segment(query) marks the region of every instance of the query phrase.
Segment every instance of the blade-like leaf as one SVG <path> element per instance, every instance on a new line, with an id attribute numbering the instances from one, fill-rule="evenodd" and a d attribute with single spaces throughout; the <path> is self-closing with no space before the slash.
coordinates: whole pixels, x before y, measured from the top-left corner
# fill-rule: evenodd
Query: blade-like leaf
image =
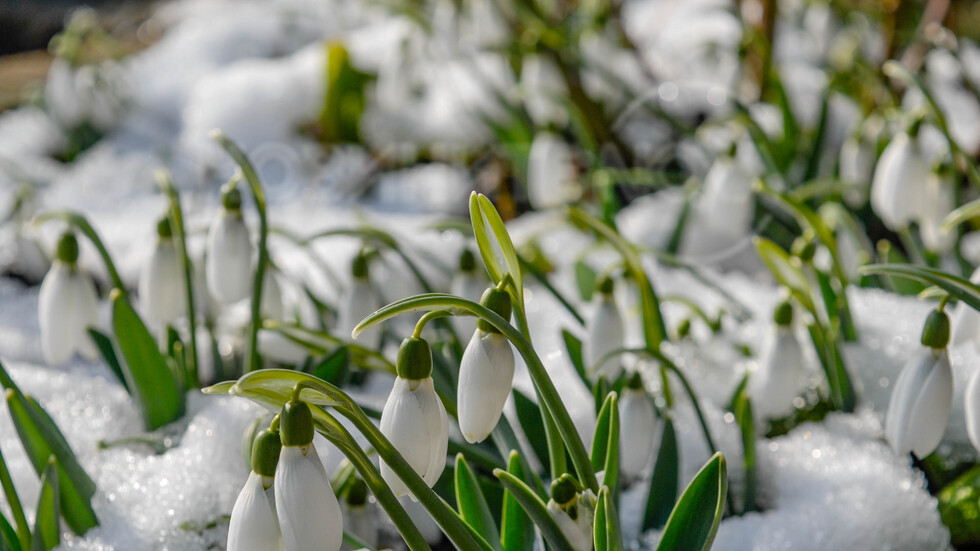
<path id="1" fill-rule="evenodd" d="M 741 431 L 744 459 L 745 480 L 744 485 L 744 494 L 742 508 L 743 512 L 755 511 L 756 507 L 755 501 L 756 493 L 756 441 L 755 424 L 752 406 L 747 392 L 742 391 L 736 401 L 735 413 L 736 421 Z"/>
<path id="2" fill-rule="evenodd" d="M 599 412 L 592 443 L 591 458 L 594 469 L 599 470 L 604 470 L 603 484 L 611 488 L 614 495 L 618 487 L 619 469 L 619 424 L 618 395 L 616 391 L 609 392 Z"/>
<path id="3" fill-rule="evenodd" d="M 507 472 L 498 469 L 493 472 L 504 487 L 508 494 L 512 495 L 532 520 L 550 546 L 557 551 L 574 551 L 574 549 L 548 511 L 545 503 L 528 487 L 526 483 Z"/>
<path id="4" fill-rule="evenodd" d="M 666 523 L 675 504 L 677 497 L 679 482 L 679 457 L 675 431 L 671 418 L 664 418 L 664 423 L 660 446 L 651 478 L 642 526 L 644 530 L 660 528 Z"/>
<path id="5" fill-rule="evenodd" d="M 605 529 L 606 543 L 605 547 L 609 551 L 621 551 L 624 547 L 622 539 L 620 520 L 616 507 L 614 493 L 608 486 L 604 486 L 600 491 L 598 498 L 598 502 L 602 504 L 605 510 L 604 514 L 606 527 Z M 598 524 L 598 518 L 596 518 L 596 524 Z"/>
<path id="6" fill-rule="evenodd" d="M 580 260 L 573 265 L 576 285 L 581 299 L 585 302 L 590 301 L 595 290 L 596 282 L 598 277 L 595 271 L 588 264 Z"/>
<path id="7" fill-rule="evenodd" d="M 875 264 L 862 267 L 858 270 L 864 274 L 881 274 L 915 280 L 940 287 L 956 298 L 966 303 L 976 310 L 980 310 L 980 288 L 966 279 L 931 268 L 908 264 Z"/>
<path id="8" fill-rule="evenodd" d="M 499 534 L 490 509 L 482 492 L 476 477 L 461 453 L 456 456 L 455 481 L 455 493 L 457 508 L 464 521 L 472 527 L 497 551 L 502 550 Z"/>
<path id="9" fill-rule="evenodd" d="M 604 485 L 600 490 L 596 505 L 593 528 L 593 539 L 595 551 L 608 551 L 608 530 L 606 514 L 606 500 L 602 498 L 608 493 L 607 489 Z"/>
<path id="10" fill-rule="evenodd" d="M 534 526 L 528 516 L 512 493 L 504 491 L 501 519 L 501 527 L 500 538 L 503 551 L 524 551 L 531 548 L 534 535 Z M 512 451 L 508 460 L 507 472 L 519 480 L 524 480 L 524 470 L 520 456 L 516 451 Z"/>
<path id="11" fill-rule="evenodd" d="M 759 256 L 779 283 L 789 289 L 802 305 L 812 312 L 814 308 L 808 279 L 803 272 L 798 259 L 787 254 L 783 249 L 773 242 L 762 237 L 755 237 L 754 244 Z"/>
<path id="12" fill-rule="evenodd" d="M 0 551 L 22 551 L 22 549 L 16 531 L 2 514 L 0 514 Z"/>
<path id="13" fill-rule="evenodd" d="M 586 368 L 584 364 L 582 341 L 563 328 L 562 333 L 563 340 L 571 362 L 577 374 L 585 385 L 587 389 L 592 390 L 592 383 L 586 373 Z"/>
<path id="14" fill-rule="evenodd" d="M 484 218 L 489 226 L 504 257 L 506 264 L 506 272 L 510 274 L 514 283 L 514 289 L 510 289 L 515 306 L 522 309 L 523 301 L 523 279 L 521 275 L 521 267 L 519 257 L 503 221 L 490 199 L 481 194 L 477 196 L 479 207 Z"/>
<path id="15" fill-rule="evenodd" d="M 183 413 L 183 397 L 177 381 L 166 360 L 157 347 L 157 343 L 124 295 L 114 289 L 110 296 L 112 307 L 112 326 L 119 347 L 125 360 L 123 372 L 143 413 L 145 426 L 150 430 L 155 430 L 178 419 Z"/>
<path id="16" fill-rule="evenodd" d="M 55 457 L 51 456 L 41 478 L 41 488 L 36 509 L 35 521 L 32 542 L 32 551 L 48 551 L 60 545 L 60 521 L 58 509 L 59 497 L 59 485 L 58 466 Z"/>
<path id="17" fill-rule="evenodd" d="M 550 470 L 548 447 L 546 441 L 544 424 L 539 406 L 533 401 L 515 388 L 513 394 L 515 407 L 520 425 L 534 453 L 546 471 Z"/>
<path id="18" fill-rule="evenodd" d="M 88 332 L 106 363 L 117 379 L 129 393 L 130 391 L 121 366 L 110 338 L 99 330 L 89 327 Z"/>
<path id="19" fill-rule="evenodd" d="M 337 384 L 341 381 L 348 369 L 350 361 L 350 354 L 349 350 L 346 346 L 342 346 L 326 357 L 311 369 L 312 374 L 319 378 L 332 383 Z"/>
<path id="20" fill-rule="evenodd" d="M 699 472 L 681 496 L 667 523 L 658 546 L 657 551 L 705 551 L 711 547 L 721 519 L 726 501 L 728 481 L 726 461 L 721 453 L 716 453 Z"/>

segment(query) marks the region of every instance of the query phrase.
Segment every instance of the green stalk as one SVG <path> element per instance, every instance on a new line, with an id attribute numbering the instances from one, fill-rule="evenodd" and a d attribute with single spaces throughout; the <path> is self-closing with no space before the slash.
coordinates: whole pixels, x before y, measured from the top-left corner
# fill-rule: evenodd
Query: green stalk
<path id="1" fill-rule="evenodd" d="M 542 404 L 552 416 L 563 441 L 571 456 L 572 461 L 584 484 L 597 493 L 599 486 L 588 453 L 552 381 L 530 342 L 525 336 L 508 322 L 494 312 L 476 303 L 449 294 L 433 293 L 400 300 L 381 308 L 363 320 L 354 330 L 354 336 L 372 325 L 406 312 L 421 310 L 446 310 L 455 315 L 474 315 L 488 322 L 500 331 L 511 342 L 521 355 L 525 362 Z"/>
<path id="2" fill-rule="evenodd" d="M 124 284 L 117 270 L 107 249 L 94 229 L 82 214 L 72 211 L 58 211 L 40 214 L 36 217 L 35 222 L 39 224 L 54 219 L 58 219 L 62 220 L 70 226 L 75 227 L 93 243 L 102 258 L 111 281 L 114 288 L 118 288 L 123 294 L 124 298 L 128 298 L 127 292 Z"/>
<path id="3" fill-rule="evenodd" d="M 30 529 L 25 516 L 21 502 L 12 481 L 12 479 L 2 454 L 0 451 L 0 484 L 6 497 L 14 518 L 16 526 L 16 530 L 22 549 L 30 549 L 32 539 Z"/>
<path id="4" fill-rule="evenodd" d="M 198 388 L 200 384 L 198 368 L 195 307 L 192 274 L 192 264 L 187 250 L 185 229 L 179 195 L 168 172 L 161 170 L 156 173 L 158 183 L 167 195 L 170 203 L 170 210 L 169 217 L 182 263 L 188 313 L 189 333 L 189 351 L 190 359 L 188 366 L 186 378 L 190 388 Z"/>
<path id="5" fill-rule="evenodd" d="M 246 372 L 251 372 L 260 368 L 260 360 L 258 350 L 258 331 L 262 321 L 261 316 L 261 300 L 264 274 L 269 257 L 267 247 L 267 237 L 268 231 L 264 193 L 257 175 L 250 161 L 241 149 L 229 138 L 219 130 L 211 131 L 211 137 L 219 143 L 238 165 L 250 189 L 259 217 L 259 232 L 258 259 L 254 278 L 251 305 L 251 319 L 249 329 L 249 352 Z"/>

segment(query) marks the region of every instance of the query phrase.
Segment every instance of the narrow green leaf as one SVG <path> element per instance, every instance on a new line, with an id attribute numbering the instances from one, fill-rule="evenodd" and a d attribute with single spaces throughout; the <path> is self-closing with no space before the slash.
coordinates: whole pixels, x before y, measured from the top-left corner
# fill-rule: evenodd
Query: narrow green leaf
<path id="1" fill-rule="evenodd" d="M 58 509 L 59 497 L 59 481 L 57 460 L 51 456 L 41 478 L 41 488 L 38 499 L 32 542 L 32 551 L 48 551 L 60 545 L 60 521 Z"/>
<path id="2" fill-rule="evenodd" d="M 980 310 L 980 288 L 966 279 L 931 268 L 907 264 L 874 264 L 862 267 L 858 270 L 864 274 L 881 274 L 910 279 L 937 286 L 945 290 L 952 296 L 966 303 L 976 310 Z"/>
<path id="3" fill-rule="evenodd" d="M 503 551 L 524 551 L 532 547 L 534 535 L 534 526 L 528 516 L 512 493 L 504 491 L 501 519 L 501 527 L 500 538 Z M 523 463 L 517 451 L 512 451 L 508 459 L 507 472 L 519 480 L 525 480 Z"/>
<path id="4" fill-rule="evenodd" d="M 545 429 L 540 407 L 534 401 L 515 388 L 513 394 L 515 407 L 519 423 L 532 449 L 545 471 L 550 471 L 550 466 L 548 447 L 546 441 Z"/>
<path id="5" fill-rule="evenodd" d="M 610 391 L 610 385 L 604 374 L 599 374 L 593 386 L 594 411 L 598 417 L 606 398 Z"/>
<path id="6" fill-rule="evenodd" d="M 792 257 L 774 242 L 762 237 L 756 237 L 753 241 L 760 258 L 764 263 L 779 283 L 789 289 L 801 304 L 810 311 L 814 311 L 814 307 L 808 279 L 803 272 L 798 258 Z"/>
<path id="7" fill-rule="evenodd" d="M 498 531 L 491 512 L 476 477 L 461 453 L 456 456 L 455 481 L 455 492 L 457 508 L 464 521 L 472 527 L 497 551 L 501 551 L 502 547 Z"/>
<path id="8" fill-rule="evenodd" d="M 556 551 L 574 551 L 574 549 L 548 511 L 545 503 L 528 487 L 526 483 L 507 472 L 498 469 L 493 472 L 509 494 L 514 497 L 541 532 L 546 542 Z"/>
<path id="9" fill-rule="evenodd" d="M 606 513 L 606 500 L 602 498 L 606 493 L 607 488 L 603 486 L 597 499 L 593 527 L 593 539 L 595 551 L 608 551 L 608 531 Z"/>
<path id="10" fill-rule="evenodd" d="M 741 433 L 743 450 L 745 476 L 742 512 L 756 511 L 755 499 L 756 495 L 756 441 L 755 424 L 752 406 L 747 392 L 742 391 L 737 399 L 734 414 Z"/>
<path id="11" fill-rule="evenodd" d="M 598 499 L 605 509 L 605 520 L 606 548 L 609 551 L 620 551 L 624 548 L 621 530 L 621 525 L 616 506 L 616 499 L 613 491 L 608 486 L 604 486 L 600 491 Z"/>
<path id="12" fill-rule="evenodd" d="M 705 551 L 711 547 L 722 517 L 726 499 L 728 482 L 726 461 L 721 453 L 716 453 L 702 468 L 681 496 L 668 520 L 657 549 L 659 551 Z"/>
<path id="13" fill-rule="evenodd" d="M 675 504 L 679 487 L 679 455 L 675 432 L 672 420 L 668 417 L 663 419 L 664 424 L 662 432 L 661 442 L 653 472 L 651 477 L 642 525 L 644 530 L 660 528 L 666 523 Z"/>
<path id="14" fill-rule="evenodd" d="M 593 467 L 597 471 L 602 470 L 606 461 L 610 435 L 612 411 L 616 400 L 616 394 L 608 391 L 598 411 L 596 424 L 593 437 L 590 457 Z"/>
<path id="15" fill-rule="evenodd" d="M 514 289 L 507 289 L 511 293 L 516 308 L 523 308 L 523 279 L 521 275 L 521 267 L 519 257 L 504 223 L 496 209 L 488 198 L 482 194 L 477 196 L 478 204 L 483 216 L 490 228 L 503 255 L 507 265 L 507 271 L 513 279 Z"/>
<path id="16" fill-rule="evenodd" d="M 47 467 L 48 460 L 52 455 L 56 458 L 59 471 L 61 512 L 74 533 L 81 535 L 89 529 L 99 524 L 91 505 L 91 498 L 96 490 L 96 486 L 82 468 L 63 435 L 46 411 L 35 401 L 24 395 L 17 387 L 4 369 L 0 365 L 0 383 L 6 390 L 6 399 L 8 410 L 22 445 L 36 472 L 40 477 Z"/>
<path id="17" fill-rule="evenodd" d="M 620 422 L 618 404 L 618 392 L 615 391 L 610 394 L 610 398 L 607 400 L 609 409 L 608 436 L 608 441 L 606 447 L 605 461 L 603 466 L 604 474 L 603 482 L 605 486 L 609 487 L 612 500 L 614 502 L 618 499 L 619 487 L 619 461 L 620 439 Z"/>
<path id="18" fill-rule="evenodd" d="M 571 362 L 577 374 L 588 390 L 592 391 L 592 383 L 587 375 L 584 362 L 582 342 L 570 332 L 566 329 L 562 329 L 562 337 Z"/>
<path id="19" fill-rule="evenodd" d="M 473 192 L 471 195 L 469 205 L 469 211 L 474 235 L 477 245 L 491 281 L 497 283 L 502 280 L 504 271 L 500 264 L 492 245 L 488 227 L 480 206 L 477 193 Z"/>
<path id="20" fill-rule="evenodd" d="M 582 260 L 578 260 L 573 264 L 574 275 L 577 288 L 582 301 L 586 302 L 590 301 L 595 291 L 596 282 L 598 277 L 594 269 Z"/>
<path id="21" fill-rule="evenodd" d="M 338 384 L 342 379 L 349 368 L 350 360 L 350 354 L 349 349 L 345 346 L 341 346 L 322 360 L 311 369 L 312 374 L 317 377 L 333 384 Z"/>
<path id="22" fill-rule="evenodd" d="M 145 426 L 150 430 L 155 430 L 178 419 L 183 413 L 183 399 L 182 392 L 174 375 L 163 356 L 158 350 L 156 342 L 124 295 L 114 289 L 110 296 L 112 307 L 112 324 L 116 339 L 124 359 L 124 374 L 143 413 Z"/>
<path id="23" fill-rule="evenodd" d="M 89 328 L 88 332 L 106 363 L 117 379 L 128 392 L 130 391 L 121 366 L 110 338 L 105 334 L 94 328 Z"/>
<path id="24" fill-rule="evenodd" d="M 0 513 L 0 551 L 22 551 L 22 548 L 16 532 L 7 519 Z"/>
<path id="25" fill-rule="evenodd" d="M 19 549 L 30 546 L 31 535 L 29 526 L 19 497 L 13 484 L 13 481 L 2 453 L 0 453 L 0 485 L 2 488 L 16 525 L 17 529 L 13 533 L 14 540 L 16 540 L 16 547 Z M 0 518 L 6 523 L 6 519 L 0 513 Z M 8 534 L 2 535 L 6 538 Z M 14 547 L 12 543 L 9 547 Z"/>

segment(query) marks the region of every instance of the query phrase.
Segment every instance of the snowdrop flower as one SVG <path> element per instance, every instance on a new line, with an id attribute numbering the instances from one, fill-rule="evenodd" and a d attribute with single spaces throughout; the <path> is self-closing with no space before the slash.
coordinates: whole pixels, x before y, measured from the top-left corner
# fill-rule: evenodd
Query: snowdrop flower
<path id="1" fill-rule="evenodd" d="M 785 417 L 793 412 L 793 400 L 801 393 L 804 374 L 803 354 L 801 345 L 792 327 L 793 317 L 793 307 L 787 302 L 781 302 L 775 309 L 774 318 L 775 326 L 774 331 L 769 337 L 761 354 L 758 368 L 749 378 L 749 391 L 754 409 L 761 418 L 774 419 Z"/>
<path id="2" fill-rule="evenodd" d="M 262 285 L 262 294 L 260 304 L 260 311 L 263 318 L 278 320 L 285 319 L 285 310 L 281 286 L 278 279 L 278 275 L 276 270 L 267 265 L 267 269 L 264 275 Z"/>
<path id="3" fill-rule="evenodd" d="M 447 413 L 435 391 L 431 374 L 432 366 L 431 351 L 426 340 L 416 337 L 408 337 L 401 343 L 397 360 L 397 376 L 382 413 L 380 424 L 380 430 L 430 488 L 437 482 L 445 467 L 449 429 Z M 380 474 L 396 496 L 411 495 L 407 486 L 385 461 L 381 461 Z"/>
<path id="4" fill-rule="evenodd" d="M 256 436 L 253 444 L 251 458 L 252 471 L 235 504 L 231 516 L 227 544 L 227 551 L 281 551 L 285 549 L 281 535 L 279 521 L 277 517 L 274 482 L 281 446 L 279 433 L 264 429 Z"/>
<path id="5" fill-rule="evenodd" d="M 593 547 L 593 528 L 595 505 L 595 498 L 590 491 L 582 491 L 576 480 L 566 473 L 553 482 L 551 490 L 552 496 L 546 506 L 549 513 L 558 525 L 564 535 L 575 551 L 591 551 Z"/>
<path id="6" fill-rule="evenodd" d="M 574 154 L 570 146 L 557 135 L 549 132 L 540 132 L 535 135 L 531 145 L 528 162 L 528 197 L 532 205 L 539 210 L 561 206 L 578 199 L 581 195 L 581 188 L 577 180 L 577 171 L 574 161 Z"/>
<path id="7" fill-rule="evenodd" d="M 907 132 L 902 132 L 895 136 L 882 153 L 874 172 L 870 197 L 872 208 L 890 230 L 897 231 L 904 229 L 919 216 L 925 202 L 924 187 L 928 174 L 927 165 L 920 148 L 914 138 L 916 127 Z"/>
<path id="8" fill-rule="evenodd" d="M 867 199 L 868 188 L 870 184 L 874 170 L 875 154 L 874 147 L 858 134 L 847 138 L 841 147 L 839 161 L 839 177 L 842 183 L 846 185 L 844 196 L 846 203 L 853 208 L 860 208 Z"/>
<path id="9" fill-rule="evenodd" d="M 98 301 L 94 285 L 89 277 L 77 264 L 79 245 L 73 233 L 67 231 L 59 239 L 54 263 L 42 282 L 39 294 L 39 320 L 42 350 L 46 362 L 53 365 L 62 364 L 76 352 L 90 359 L 97 358 L 97 351 L 87 332 L 88 328 L 96 325 L 98 317 L 97 308 Z"/>
<path id="10" fill-rule="evenodd" d="M 450 285 L 450 294 L 475 302 L 479 301 L 485 288 L 486 281 L 476 273 L 476 264 L 474 255 L 470 249 L 464 248 L 460 256 L 459 271 L 454 275 Z M 452 321 L 457 333 L 462 335 L 471 334 L 476 328 L 476 319 L 471 316 L 453 316 Z"/>
<path id="11" fill-rule="evenodd" d="M 341 334 L 349 334 L 359 322 L 382 306 L 370 283 L 367 258 L 363 254 L 359 254 L 352 260 L 352 268 L 353 280 L 351 289 L 345 294 L 341 302 L 338 320 Z M 357 340 L 361 342 L 368 348 L 377 350 L 381 347 L 382 331 L 380 325 L 375 325 L 360 333 Z"/>
<path id="12" fill-rule="evenodd" d="M 495 428 L 511 390 L 515 366 L 513 352 L 509 341 L 494 327 L 480 318 L 478 326 L 464 352 L 461 360 L 458 384 L 459 425 L 465 439 L 471 443 L 482 442 Z M 506 319 L 510 319 L 512 305 L 509 294 L 501 289 L 488 288 L 482 298 L 480 303 Z"/>
<path id="13" fill-rule="evenodd" d="M 964 302 L 960 301 L 955 308 L 952 317 L 952 333 L 951 344 L 954 346 L 963 344 L 969 342 L 973 342 L 974 346 L 980 349 L 980 313 Z M 980 284 L 980 268 L 977 268 L 970 277 L 971 284 Z"/>
<path id="14" fill-rule="evenodd" d="M 372 548 L 378 547 L 378 537 L 377 520 L 373 509 L 368 499 L 368 489 L 366 483 L 361 478 L 355 478 L 345 494 L 345 525 L 347 531 Z"/>
<path id="15" fill-rule="evenodd" d="M 590 376 L 596 378 L 602 374 L 610 381 L 615 380 L 623 370 L 619 358 L 607 358 L 600 366 L 600 361 L 609 353 L 623 347 L 624 341 L 624 324 L 613 293 L 614 287 L 612 279 L 604 276 L 597 285 L 597 292 L 594 300 L 598 303 L 592 317 L 587 325 L 588 336 L 585 352 L 586 365 L 590 371 Z"/>
<path id="16" fill-rule="evenodd" d="M 222 193 L 222 208 L 218 218 L 212 225 L 209 231 L 207 240 L 206 279 L 211 294 L 219 302 L 227 305 L 249 297 L 252 285 L 252 246 L 248 230 L 244 222 L 241 210 L 241 192 L 236 188 L 226 186 Z"/>
<path id="17" fill-rule="evenodd" d="M 913 453 L 919 457 L 925 457 L 934 451 L 939 444 L 945 431 L 952 405 L 953 377 L 946 349 L 950 331 L 948 315 L 937 309 L 927 318 L 921 339 L 926 348 L 908 362 L 895 383 L 885 421 L 885 436 L 897 454 Z"/>
<path id="18" fill-rule="evenodd" d="M 658 420 L 653 401 L 644 388 L 641 375 L 637 371 L 630 379 L 619 401 L 620 431 L 620 466 L 622 474 L 628 479 L 638 479 L 651 460 L 654 443 L 654 436 L 658 429 Z"/>
<path id="19" fill-rule="evenodd" d="M 177 251 L 173 237 L 170 222 L 166 216 L 157 223 L 157 238 L 156 245 L 144 264 L 140 275 L 138 287 L 142 313 L 147 322 L 158 327 L 164 327 L 186 313 L 186 297 L 181 259 Z"/>
<path id="20" fill-rule="evenodd" d="M 919 225 L 920 235 L 924 245 L 928 250 L 939 253 L 948 253 L 956 243 L 956 234 L 951 231 L 944 231 L 941 227 L 943 219 L 955 208 L 954 184 L 949 174 L 950 167 L 944 167 L 941 171 L 945 174 L 930 173 L 924 184 L 925 203 L 922 205 L 923 211 L 919 219 Z"/>
<path id="21" fill-rule="evenodd" d="M 343 524 L 341 509 L 313 442 L 314 433 L 312 412 L 305 402 L 294 399 L 285 404 L 280 415 L 280 435 L 283 447 L 275 474 L 275 490 L 278 516 L 286 551 L 305 551 L 314 549 L 326 551 L 339 551 L 342 542 Z"/>
<path id="22" fill-rule="evenodd" d="M 969 438 L 971 442 L 977 450 L 980 450 L 980 368 L 974 372 L 969 381 L 964 396 L 966 425 Z"/>
<path id="23" fill-rule="evenodd" d="M 86 108 L 84 95 L 79 93 L 76 82 L 76 70 L 68 60 L 62 57 L 55 57 L 49 69 L 44 92 L 46 106 L 54 119 L 64 128 L 73 128 L 81 124 L 86 118 Z"/>

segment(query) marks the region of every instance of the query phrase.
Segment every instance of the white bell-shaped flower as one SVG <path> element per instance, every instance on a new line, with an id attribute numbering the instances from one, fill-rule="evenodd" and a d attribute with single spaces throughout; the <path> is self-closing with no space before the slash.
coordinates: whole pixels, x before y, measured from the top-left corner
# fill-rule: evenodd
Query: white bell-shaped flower
<path id="1" fill-rule="evenodd" d="M 971 442 L 976 449 L 980 452 L 980 369 L 977 369 L 970 378 L 965 391 L 964 398 L 965 416 L 967 432 Z"/>
<path id="2" fill-rule="evenodd" d="M 86 97 L 79 92 L 76 82 L 76 70 L 66 58 L 56 57 L 51 63 L 45 84 L 45 104 L 51 115 L 63 128 L 70 129 L 77 126 L 83 122 L 87 115 Z"/>
<path id="3" fill-rule="evenodd" d="M 277 512 L 286 551 L 305 551 L 314 549 L 328 551 L 338 551 L 341 547 L 343 532 L 343 520 L 339 503 L 331 487 L 329 479 L 313 443 L 313 419 L 308 404 L 294 399 L 284 405 L 280 418 L 280 432 L 283 446 L 275 475 L 275 492 L 277 503 Z"/>
<path id="4" fill-rule="evenodd" d="M 642 378 L 636 372 L 622 393 L 619 403 L 620 431 L 620 470 L 626 479 L 638 479 L 649 464 L 653 455 L 654 441 L 659 425 L 656 410 L 652 399 L 643 387 Z"/>
<path id="5" fill-rule="evenodd" d="M 252 459 L 252 471 L 235 504 L 231 515 L 226 550 L 231 551 L 281 551 L 285 549 L 282 539 L 277 515 L 274 485 L 275 472 L 281 447 L 278 434 L 265 429 L 258 434 L 253 442 Z"/>
<path id="6" fill-rule="evenodd" d="M 171 324 L 178 318 L 186 314 L 186 292 L 181 259 L 173 240 L 169 219 L 164 217 L 157 224 L 157 243 L 141 269 L 138 287 L 141 310 L 144 318 L 151 326 L 162 327 Z"/>
<path id="7" fill-rule="evenodd" d="M 460 429 L 465 439 L 470 443 L 481 442 L 492 432 L 500 418 L 505 403 L 511 391 L 515 366 L 514 355 L 509 341 L 492 327 L 483 326 L 475 331 L 463 354 L 460 366 L 458 385 L 458 417 Z M 505 291 L 498 291 L 505 295 Z"/>
<path id="8" fill-rule="evenodd" d="M 219 302 L 227 305 L 243 299 L 250 295 L 253 282 L 252 273 L 252 243 L 241 212 L 241 195 L 237 188 L 223 190 L 222 199 L 223 207 L 217 219 L 210 228 L 207 240 L 206 279 L 208 287 L 213 297 Z"/>
<path id="9" fill-rule="evenodd" d="M 929 455 L 938 447 L 946 428 L 952 406 L 953 376 L 945 346 L 949 338 L 949 320 L 944 312 L 934 311 L 927 320 L 922 339 L 927 348 L 913 357 L 903 369 L 894 386 L 885 422 L 885 436 L 896 453 L 904 454 L 912 452 L 920 458 Z"/>
<path id="10" fill-rule="evenodd" d="M 260 311 L 263 318 L 275 320 L 281 320 L 285 319 L 285 310 L 282 290 L 277 271 L 269 267 L 266 271 L 263 277 L 261 302 Z"/>
<path id="11" fill-rule="evenodd" d="M 611 278 L 605 277 L 597 284 L 597 290 L 593 299 L 596 303 L 594 312 L 587 325 L 588 338 L 584 348 L 585 360 L 590 377 L 596 378 L 602 374 L 610 381 L 615 380 L 622 373 L 622 366 L 620 358 L 616 357 L 603 359 L 607 354 L 624 346 L 624 323 L 613 293 L 613 284 Z"/>
<path id="12" fill-rule="evenodd" d="M 486 279 L 477 274 L 475 258 L 471 250 L 465 247 L 461 253 L 459 270 L 454 275 L 450 283 L 450 294 L 478 303 L 486 286 Z M 458 335 L 472 334 L 476 328 L 476 319 L 471 316 L 453 316 L 452 321 L 455 330 Z"/>
<path id="13" fill-rule="evenodd" d="M 888 228 L 894 231 L 902 230 L 919 217 L 926 202 L 924 190 L 928 174 L 927 166 L 918 143 L 908 133 L 902 132 L 895 136 L 882 153 L 874 172 L 870 197 L 872 208 Z"/>
<path id="14" fill-rule="evenodd" d="M 579 198 L 582 191 L 577 179 L 578 171 L 575 165 L 572 147 L 555 134 L 548 132 L 538 132 L 532 142 L 528 162 L 528 199 L 536 209 L 544 209 L 562 206 Z"/>
<path id="15" fill-rule="evenodd" d="M 979 312 L 961 300 L 956 306 L 952 315 L 952 332 L 951 345 L 956 346 L 971 342 L 980 350 L 980 312 Z M 980 283 L 980 268 L 977 268 L 970 277 L 970 282 L 976 285 Z"/>
<path id="16" fill-rule="evenodd" d="M 919 219 L 919 229 L 923 244 L 928 250 L 939 253 L 948 253 L 956 243 L 956 232 L 942 229 L 942 223 L 945 217 L 955 208 L 954 185 L 951 179 L 935 173 L 930 173 L 924 185 L 925 189 L 924 193 L 926 202 L 923 206 L 923 211 Z"/>
<path id="17" fill-rule="evenodd" d="M 98 301 L 94 285 L 90 278 L 77 264 L 79 251 L 77 241 L 73 233 L 64 233 L 58 241 L 56 259 L 41 285 L 39 295 L 39 320 L 42 351 L 46 362 L 53 365 L 62 364 L 77 352 L 89 359 L 97 358 L 98 353 L 88 333 L 88 328 L 98 326 Z"/>
<path id="18" fill-rule="evenodd" d="M 706 175 L 697 208 L 701 215 L 700 220 L 717 232 L 729 233 L 733 236 L 741 236 L 750 230 L 754 208 L 751 176 L 740 166 L 735 158 L 729 155 L 720 157 L 714 162 Z"/>
<path id="19" fill-rule="evenodd" d="M 347 532 L 355 536 L 362 542 L 374 549 L 378 544 L 378 520 L 374 508 L 368 499 L 368 491 L 366 483 L 361 478 L 355 478 L 345 495 L 344 506 L 344 525 Z"/>
<path id="20" fill-rule="evenodd" d="M 875 161 L 875 152 L 873 147 L 858 135 L 851 135 L 843 144 L 840 151 L 839 164 L 839 179 L 845 185 L 844 198 L 848 205 L 855 209 L 862 206 L 866 200 L 874 169 Z"/>
<path id="21" fill-rule="evenodd" d="M 792 307 L 788 302 L 782 302 L 777 306 L 774 316 L 775 326 L 773 332 L 768 336 L 759 360 L 757 370 L 750 375 L 748 384 L 754 410 L 759 417 L 766 419 L 777 419 L 785 417 L 794 411 L 793 401 L 804 389 L 804 368 L 802 347 L 792 327 L 793 312 Z"/>
<path id="22" fill-rule="evenodd" d="M 593 527 L 595 512 L 595 497 L 590 490 L 580 491 L 575 481 L 568 474 L 564 474 L 552 483 L 552 497 L 546 505 L 547 510 L 575 551 L 591 551 L 593 547 Z"/>
<path id="23" fill-rule="evenodd" d="M 358 323 L 382 306 L 377 295 L 372 287 L 369 276 L 367 259 L 359 253 L 352 262 L 353 281 L 350 290 L 342 297 L 338 315 L 339 334 L 349 335 Z M 382 329 L 380 325 L 375 325 L 364 330 L 357 336 L 357 341 L 367 348 L 375 350 L 380 349 L 382 337 Z"/>
<path id="24" fill-rule="evenodd" d="M 397 365 L 398 375 L 384 407 L 380 422 L 380 430 L 430 488 L 437 482 L 445 467 L 449 429 L 447 413 L 435 390 L 431 374 L 431 352 L 427 342 L 422 338 L 411 337 L 404 340 L 399 351 Z M 379 471 L 396 496 L 410 495 L 410 489 L 383 459 Z"/>

